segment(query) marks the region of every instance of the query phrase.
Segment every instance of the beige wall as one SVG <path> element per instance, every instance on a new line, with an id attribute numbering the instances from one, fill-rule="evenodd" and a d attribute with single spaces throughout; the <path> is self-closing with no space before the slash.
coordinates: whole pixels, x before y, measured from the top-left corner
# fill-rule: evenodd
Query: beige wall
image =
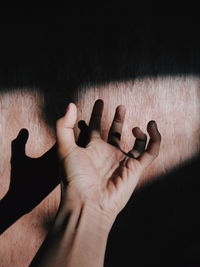
<path id="1" fill-rule="evenodd" d="M 127 107 L 126 117 L 122 139 L 122 148 L 128 151 L 133 144 L 133 138 L 131 130 L 134 126 L 138 126 L 145 130 L 147 122 L 152 119 L 156 120 L 160 131 L 162 135 L 162 143 L 159 157 L 156 160 L 146 172 L 141 180 L 141 185 L 144 186 L 146 182 L 152 180 L 196 154 L 199 150 L 200 138 L 200 122 L 199 118 L 200 110 L 200 79 L 192 76 L 176 76 L 172 77 L 146 78 L 145 79 L 115 83 L 88 88 L 80 88 L 77 94 L 76 102 L 78 105 L 78 119 L 83 119 L 89 121 L 90 114 L 94 101 L 99 98 L 104 99 L 105 107 L 102 122 L 102 136 L 106 141 L 106 135 L 113 117 L 116 105 L 123 104 Z M 10 177 L 10 161 L 11 151 L 10 146 L 11 142 L 17 135 L 21 128 L 27 128 L 29 131 L 29 139 L 26 148 L 27 155 L 34 157 L 38 157 L 48 150 L 55 142 L 54 130 L 49 128 L 45 123 L 42 118 L 43 95 L 35 90 L 16 90 L 9 93 L 1 93 L 0 98 L 0 135 L 1 139 L 0 146 L 0 197 L 2 198 L 8 189 Z M 44 224 L 54 217 L 59 201 L 59 186 L 30 213 L 24 216 L 0 236 L 0 267 L 23 267 L 27 266 L 44 238 L 46 232 Z M 78 130 L 76 126 L 76 137 L 78 134 Z"/>

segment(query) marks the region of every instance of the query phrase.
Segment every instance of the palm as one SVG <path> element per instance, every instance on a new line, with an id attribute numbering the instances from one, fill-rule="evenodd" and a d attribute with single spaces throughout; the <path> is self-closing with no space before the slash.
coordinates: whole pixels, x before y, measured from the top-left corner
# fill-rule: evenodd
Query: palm
<path id="1" fill-rule="evenodd" d="M 125 157 L 124 153 L 115 147 L 107 143 L 101 139 L 96 139 L 89 144 L 86 148 L 82 148 L 78 147 L 67 157 L 65 161 L 70 161 L 70 166 L 72 161 L 74 162 L 74 169 L 73 167 L 70 174 L 68 171 L 68 181 L 73 179 L 75 177 L 80 176 L 84 176 L 86 181 L 87 179 L 91 180 L 90 177 L 94 176 L 94 181 L 98 181 L 99 178 L 97 176 L 105 178 L 105 179 L 110 177 L 112 172 L 119 166 L 120 161 Z"/>
<path id="2" fill-rule="evenodd" d="M 109 173 L 113 165 L 118 165 L 117 154 L 123 154 L 119 150 L 100 139 L 92 142 L 85 148 L 77 147 L 64 159 L 64 165 L 68 168 L 67 175 L 67 179 L 68 185 L 76 183 L 80 186 L 86 188 L 90 185 L 100 183 L 103 178 L 108 177 Z M 83 179 L 83 183 L 79 182 Z"/>
<path id="3" fill-rule="evenodd" d="M 133 149 L 126 153 L 120 149 L 120 140 L 125 114 L 125 109 L 120 105 L 116 110 L 115 116 L 108 135 L 108 143 L 101 139 L 100 132 L 101 117 L 103 110 L 103 101 L 96 101 L 92 113 L 88 127 L 85 123 L 86 136 L 84 141 L 79 139 L 75 145 L 73 130 L 72 129 L 76 120 L 76 113 L 68 113 L 65 117 L 61 118 L 57 125 L 57 133 L 59 153 L 61 158 L 63 159 L 66 178 L 68 186 L 67 190 L 71 198 L 81 196 L 81 198 L 93 200 L 101 203 L 100 205 L 106 206 L 112 209 L 117 207 L 118 210 L 123 208 L 133 191 L 142 172 L 158 154 L 160 142 L 160 136 L 153 122 L 149 123 L 147 129 L 151 138 L 146 151 L 145 150 L 147 136 L 138 128 L 134 128 L 133 133 L 136 139 Z M 66 141 L 71 138 L 71 143 Z M 63 130 L 59 124 L 63 124 Z M 78 146 L 81 142 L 82 147 Z M 139 157 L 134 158 L 135 154 Z"/>
<path id="4" fill-rule="evenodd" d="M 99 176 L 104 178 L 107 179 L 112 176 L 112 171 L 115 171 L 116 169 L 119 165 L 121 159 L 124 158 L 124 154 L 119 150 L 113 146 L 107 143 L 100 139 L 92 142 L 85 150 L 86 155 L 90 158 L 97 171 Z"/>

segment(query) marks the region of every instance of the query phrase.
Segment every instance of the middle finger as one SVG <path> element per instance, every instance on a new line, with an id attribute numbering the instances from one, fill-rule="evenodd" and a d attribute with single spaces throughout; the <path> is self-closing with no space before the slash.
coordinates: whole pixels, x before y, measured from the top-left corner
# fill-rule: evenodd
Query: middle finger
<path id="1" fill-rule="evenodd" d="M 126 110 L 125 106 L 121 105 L 117 107 L 115 113 L 114 118 L 109 131 L 108 138 L 107 142 L 112 145 L 113 145 L 118 148 L 120 148 L 120 143 L 123 126 L 125 117 Z"/>

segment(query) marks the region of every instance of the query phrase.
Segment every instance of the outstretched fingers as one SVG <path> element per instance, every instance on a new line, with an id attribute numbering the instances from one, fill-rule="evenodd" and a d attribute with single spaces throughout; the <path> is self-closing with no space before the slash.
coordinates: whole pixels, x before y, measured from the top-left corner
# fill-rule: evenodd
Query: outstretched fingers
<path id="1" fill-rule="evenodd" d="M 77 108 L 75 104 L 74 103 L 70 103 L 68 104 L 66 112 L 64 116 L 57 120 L 56 125 L 56 134 L 58 147 L 58 151 L 59 155 L 61 158 L 65 157 L 77 147 L 75 140 L 74 131 L 74 129 L 73 129 L 77 119 Z"/>

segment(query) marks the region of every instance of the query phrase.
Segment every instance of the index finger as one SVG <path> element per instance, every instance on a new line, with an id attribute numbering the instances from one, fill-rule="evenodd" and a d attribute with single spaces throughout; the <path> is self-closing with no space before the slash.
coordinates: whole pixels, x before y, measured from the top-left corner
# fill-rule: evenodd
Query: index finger
<path id="1" fill-rule="evenodd" d="M 91 116 L 89 123 L 89 137 L 92 138 L 98 137 L 99 139 L 101 136 L 101 120 L 103 112 L 104 104 L 104 103 L 102 99 L 97 99 L 99 100 L 96 100 L 94 105 L 93 108 Z"/>

